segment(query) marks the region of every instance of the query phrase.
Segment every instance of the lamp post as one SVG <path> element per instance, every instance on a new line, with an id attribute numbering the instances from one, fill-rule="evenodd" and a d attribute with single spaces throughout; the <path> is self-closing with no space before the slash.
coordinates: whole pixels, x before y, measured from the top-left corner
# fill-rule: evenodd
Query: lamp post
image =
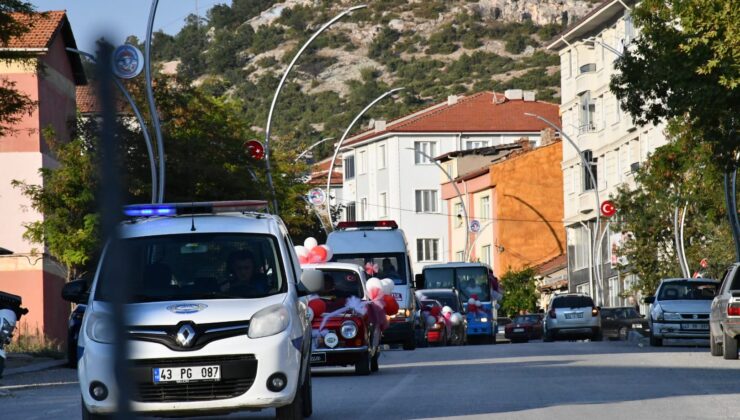
<path id="1" fill-rule="evenodd" d="M 124 96 L 132 108 L 134 113 L 140 124 L 145 141 L 148 155 L 150 163 L 152 191 L 151 192 L 151 203 L 157 203 L 157 181 L 156 166 L 151 141 L 146 123 L 141 114 L 133 99 L 128 91 L 118 78 L 113 77 L 113 81 L 119 90 Z M 67 51 L 75 53 L 88 58 L 95 62 L 96 62 L 95 56 L 86 52 L 72 48 L 66 48 Z"/>
<path id="2" fill-rule="evenodd" d="M 454 188 L 460 201 L 464 216 L 465 224 L 465 244 L 464 248 L 463 261 L 467 261 L 467 255 L 469 244 L 469 231 L 470 227 L 467 209 L 461 193 L 456 183 L 449 172 L 431 156 L 420 150 L 416 150 L 415 148 L 406 148 L 407 150 L 411 150 L 427 159 L 438 167 L 446 176 Z"/>
<path id="3" fill-rule="evenodd" d="M 327 141 L 335 139 L 332 137 L 328 137 L 314 143 L 302 152 L 295 158 L 294 162 L 296 162 L 307 153 L 315 147 Z"/>
<path id="4" fill-rule="evenodd" d="M 273 99 L 268 114 L 265 133 L 265 142 L 264 146 L 265 152 L 265 161 L 268 184 L 272 195 L 275 212 L 278 213 L 277 201 L 272 178 L 270 160 L 270 142 L 271 126 L 274 110 L 280 93 L 289 73 L 301 55 L 317 36 L 337 21 L 353 11 L 367 7 L 366 5 L 359 5 L 350 8 L 342 12 L 326 23 L 321 27 L 310 37 L 293 58 L 284 72 L 274 94 Z"/>
<path id="5" fill-rule="evenodd" d="M 354 125 L 369 109 L 386 97 L 404 89 L 403 87 L 392 89 L 382 94 L 375 99 L 356 115 L 356 116 L 347 127 L 335 149 L 334 154 L 330 163 L 329 170 L 327 176 L 326 194 L 327 200 L 330 196 L 331 176 L 333 172 L 334 164 L 340 149 L 344 141 Z M 327 205 L 327 213 L 330 227 L 333 227 L 333 222 L 330 205 Z"/>
<path id="6" fill-rule="evenodd" d="M 159 185 L 157 190 L 158 196 L 157 202 L 161 203 L 164 201 L 165 171 L 165 167 L 164 148 L 159 118 L 153 94 L 151 71 L 150 51 L 151 49 L 152 33 L 154 20 L 158 4 L 158 0 L 153 0 L 150 11 L 145 42 L 145 61 L 144 65 L 146 84 L 147 99 L 149 105 L 152 122 L 157 142 L 157 149 L 159 164 L 159 175 L 158 177 Z"/>
<path id="7" fill-rule="evenodd" d="M 587 42 L 600 45 L 604 48 L 608 50 L 613 53 L 619 57 L 623 57 L 623 53 L 603 42 L 598 40 L 594 37 L 590 37 L 585 40 Z"/>
<path id="8" fill-rule="evenodd" d="M 599 287 L 603 288 L 601 284 L 600 267 L 600 263 L 597 259 L 597 247 L 599 244 L 596 238 L 599 234 L 600 222 L 600 201 L 596 179 L 590 162 L 587 162 L 581 150 L 574 141 L 555 124 L 547 119 L 539 115 L 531 113 L 524 113 L 524 115 L 536 118 L 540 120 L 558 132 L 561 136 L 567 140 L 576 151 L 580 157 L 581 163 L 586 170 L 593 185 L 593 189 L 595 201 L 595 206 L 594 210 L 596 211 L 595 230 L 591 236 L 592 238 L 591 267 Z M 598 301 L 602 301 L 602 296 L 598 296 Z"/>
<path id="9" fill-rule="evenodd" d="M 472 255 L 472 251 L 477 241 L 482 235 L 483 231 L 494 222 L 494 220 L 490 220 L 489 222 L 482 226 L 480 230 L 478 231 L 476 236 L 474 240 L 471 243 L 468 249 L 468 255 Z"/>

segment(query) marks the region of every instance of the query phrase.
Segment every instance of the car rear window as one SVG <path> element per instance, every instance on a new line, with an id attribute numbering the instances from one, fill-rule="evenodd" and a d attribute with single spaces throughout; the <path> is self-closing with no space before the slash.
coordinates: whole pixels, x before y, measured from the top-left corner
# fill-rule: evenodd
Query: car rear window
<path id="1" fill-rule="evenodd" d="M 593 301 L 590 297 L 586 296 L 564 296 L 562 297 L 558 297 L 553 300 L 552 307 L 555 308 L 575 308 L 592 307 L 594 306 Z"/>
<path id="2" fill-rule="evenodd" d="M 352 271 L 346 270 L 320 269 L 324 274 L 324 281 L 322 290 L 316 293 L 322 298 L 328 299 L 339 298 L 347 298 L 351 296 L 362 298 L 364 294 L 361 280 L 358 274 Z"/>

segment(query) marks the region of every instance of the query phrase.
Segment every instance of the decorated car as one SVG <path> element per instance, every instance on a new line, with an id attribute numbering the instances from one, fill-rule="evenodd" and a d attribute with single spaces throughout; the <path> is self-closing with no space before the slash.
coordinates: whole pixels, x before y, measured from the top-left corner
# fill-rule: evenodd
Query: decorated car
<path id="1" fill-rule="evenodd" d="M 398 305 L 392 295 L 393 280 L 372 278 L 367 281 L 364 269 L 354 264 L 317 261 L 331 259 L 331 248 L 316 244 L 313 238 L 308 238 L 302 247 L 295 247 L 301 262 L 306 261 L 306 252 L 311 263 L 303 263 L 302 268 L 318 270 L 324 273 L 323 287 L 315 294 L 308 296 L 308 305 L 312 328 L 312 348 L 311 363 L 315 366 L 354 366 L 357 374 L 366 375 L 379 369 L 378 363 L 382 331 L 388 327 L 387 314 L 397 314 Z M 312 250 L 320 248 L 319 256 Z"/>
<path id="2" fill-rule="evenodd" d="M 459 295 L 455 289 L 427 289 L 417 291 L 416 295 L 421 303 L 422 307 L 421 312 L 426 321 L 426 338 L 429 345 L 463 345 L 467 343 L 467 322 L 464 316 L 460 312 L 463 308 Z"/>

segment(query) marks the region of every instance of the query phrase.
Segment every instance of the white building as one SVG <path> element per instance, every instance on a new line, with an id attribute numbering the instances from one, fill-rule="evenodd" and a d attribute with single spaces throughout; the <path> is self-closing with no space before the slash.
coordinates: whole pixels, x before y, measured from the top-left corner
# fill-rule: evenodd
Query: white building
<path id="1" fill-rule="evenodd" d="M 341 149 L 343 162 L 344 180 L 342 196 L 346 209 L 345 220 L 367 220 L 386 219 L 395 220 L 406 233 L 414 271 L 419 273 L 424 264 L 447 261 L 449 242 L 447 215 L 443 208 L 440 191 L 440 169 L 428 158 L 416 151 L 432 157 L 455 151 L 515 142 L 524 137 L 538 144 L 542 130 L 546 128 L 545 124 L 535 118 L 524 116 L 525 111 L 559 122 L 557 105 L 536 101 L 533 93 L 513 90 L 504 93 L 482 92 L 465 97 L 451 96 L 445 101 L 392 121 L 374 121 L 371 128 L 346 140 Z"/>
<path id="2" fill-rule="evenodd" d="M 565 143 L 563 149 L 564 215 L 568 244 L 570 292 L 594 293 L 600 305 L 613 306 L 625 304 L 627 299 L 621 296 L 630 289 L 632 278 L 622 279 L 614 268 L 617 257 L 610 252 L 620 233 L 605 232 L 602 246 L 603 288 L 594 280 L 592 286 L 591 247 L 595 220 L 600 211 L 595 207 L 594 188 L 598 190 L 602 202 L 615 193 L 618 185 L 625 183 L 634 183 L 634 173 L 653 150 L 667 142 L 662 127 L 634 125 L 632 118 L 620 109 L 617 97 L 609 91 L 610 78 L 615 73 L 614 62 L 635 38 L 636 33 L 629 10 L 636 1 L 626 0 L 609 0 L 604 2 L 549 45 L 548 49 L 559 52 L 561 60 L 561 103 L 560 110 L 564 132 L 578 144 L 587 159 L 591 161 L 597 180 L 595 186 L 590 180 L 576 151 Z M 602 233 L 609 219 L 602 218 Z"/>

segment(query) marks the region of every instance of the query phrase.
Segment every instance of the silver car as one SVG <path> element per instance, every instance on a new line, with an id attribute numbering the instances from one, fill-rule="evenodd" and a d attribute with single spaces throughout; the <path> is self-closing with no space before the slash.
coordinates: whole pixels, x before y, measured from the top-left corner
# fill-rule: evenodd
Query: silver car
<path id="1" fill-rule="evenodd" d="M 695 338 L 709 338 L 709 317 L 711 302 L 715 295 L 719 284 L 717 280 L 698 278 L 675 278 L 662 280 L 654 296 L 647 297 L 643 300 L 650 305 L 649 313 L 650 335 L 650 346 L 662 346 L 664 338 L 688 339 Z"/>
<path id="2" fill-rule="evenodd" d="M 740 263 L 735 263 L 728 268 L 717 296 L 712 300 L 710 318 L 710 349 L 713 356 L 722 356 L 726 359 L 738 359 L 738 337 L 740 337 Z"/>
<path id="3" fill-rule="evenodd" d="M 543 340 L 547 342 L 554 341 L 557 337 L 566 335 L 571 336 L 576 335 L 589 337 L 594 341 L 601 341 L 603 337 L 601 327 L 600 309 L 595 306 L 591 297 L 584 294 L 562 294 L 553 296 L 548 307 L 549 309 L 545 318 Z"/>

